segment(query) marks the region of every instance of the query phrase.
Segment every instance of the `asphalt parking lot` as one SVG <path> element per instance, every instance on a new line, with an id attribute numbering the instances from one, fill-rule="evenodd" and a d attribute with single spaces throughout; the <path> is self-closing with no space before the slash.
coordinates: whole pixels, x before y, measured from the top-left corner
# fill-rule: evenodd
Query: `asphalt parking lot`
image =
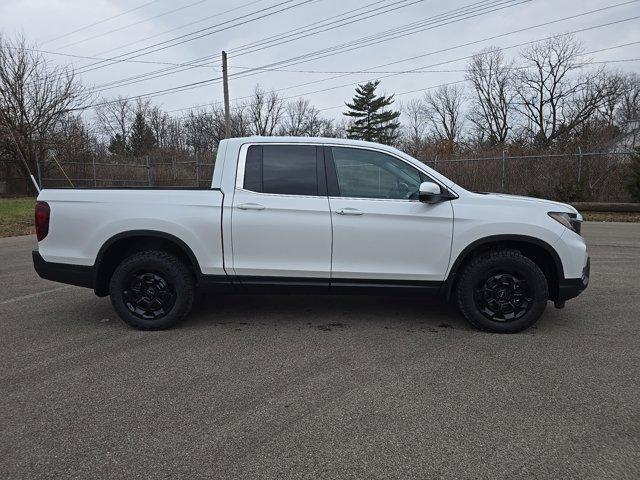
<path id="1" fill-rule="evenodd" d="M 88 290 L 39 280 L 31 265 L 32 236 L 0 239 L 0 433 L 0 478 L 310 478 L 548 478 L 639 479 L 640 472 L 640 224 L 585 224 L 584 229 L 593 261 L 590 289 L 558 311 L 551 304 L 536 327 L 516 336 L 475 332 L 449 306 L 428 300 L 375 297 L 229 296 L 206 299 L 183 326 L 166 332 L 137 332 L 119 321 L 106 298 L 97 298 Z"/>

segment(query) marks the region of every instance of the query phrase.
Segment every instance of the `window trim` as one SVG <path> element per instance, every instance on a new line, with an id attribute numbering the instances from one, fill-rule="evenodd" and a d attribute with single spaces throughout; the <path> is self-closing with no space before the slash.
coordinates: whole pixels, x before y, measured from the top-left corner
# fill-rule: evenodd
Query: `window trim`
<path id="1" fill-rule="evenodd" d="M 314 143 L 294 142 L 252 142 L 241 145 L 237 166 L 236 174 L 235 189 L 258 195 L 263 195 L 283 197 L 314 198 L 327 198 L 327 185 L 325 154 L 321 144 Z M 315 147 L 316 168 L 318 195 L 287 194 L 281 193 L 258 192 L 244 187 L 244 181 L 246 166 L 246 161 L 248 150 L 252 146 L 259 146 L 264 148 L 266 146 L 306 146 Z"/>
<path id="2" fill-rule="evenodd" d="M 335 169 L 331 147 L 367 150 L 388 155 L 401 161 L 425 175 L 428 180 L 439 185 L 442 190 L 451 194 L 455 198 L 459 198 L 456 193 L 426 171 L 422 169 L 398 155 L 387 151 L 366 146 L 345 144 L 328 142 L 272 142 L 256 141 L 242 144 L 239 151 L 236 173 L 235 189 L 259 195 L 264 195 L 288 197 L 345 199 L 377 201 L 412 202 L 419 202 L 419 200 L 403 199 L 387 199 L 360 197 L 342 197 L 339 193 L 334 196 L 335 190 L 332 191 L 332 181 L 337 184 L 337 177 L 335 174 Z M 303 145 L 320 147 L 323 154 L 321 159 L 326 173 L 325 182 L 325 194 L 320 194 L 315 196 L 288 194 L 281 194 L 258 192 L 250 190 L 244 188 L 245 165 L 248 148 L 255 145 L 260 146 L 278 145 L 276 146 L 299 146 Z M 318 148 L 316 148 L 316 155 L 319 155 Z"/>

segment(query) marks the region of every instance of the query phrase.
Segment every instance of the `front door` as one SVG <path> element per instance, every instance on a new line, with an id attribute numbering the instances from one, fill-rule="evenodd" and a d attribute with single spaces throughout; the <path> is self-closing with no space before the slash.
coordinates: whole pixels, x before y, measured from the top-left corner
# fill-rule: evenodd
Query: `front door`
<path id="1" fill-rule="evenodd" d="M 333 229 L 332 284 L 338 279 L 360 279 L 402 281 L 443 281 L 449 261 L 453 229 L 453 209 L 450 201 L 433 204 L 422 203 L 418 199 L 419 184 L 430 179 L 412 165 L 397 157 L 379 151 L 362 148 L 333 146 L 325 148 Z"/>
<path id="2" fill-rule="evenodd" d="M 331 219 L 326 191 L 326 181 L 322 148 L 308 145 L 291 145 L 266 144 L 243 147 L 240 156 L 237 182 L 233 200 L 232 221 L 233 270 L 245 282 L 260 281 L 267 277 L 277 277 L 284 282 L 293 281 L 300 277 L 329 280 L 330 275 L 331 253 Z"/>

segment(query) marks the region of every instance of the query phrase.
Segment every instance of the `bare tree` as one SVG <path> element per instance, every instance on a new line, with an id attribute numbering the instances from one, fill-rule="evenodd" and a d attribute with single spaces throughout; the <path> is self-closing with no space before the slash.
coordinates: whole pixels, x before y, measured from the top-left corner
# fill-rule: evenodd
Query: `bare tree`
<path id="1" fill-rule="evenodd" d="M 619 125 L 624 128 L 630 121 L 636 120 L 640 120 L 640 76 L 636 73 L 630 73 L 623 76 L 621 97 L 616 114 L 616 120 Z"/>
<path id="2" fill-rule="evenodd" d="M 425 114 L 428 121 L 431 125 L 435 136 L 440 140 L 446 140 L 452 144 L 456 143 L 460 138 L 463 126 L 463 114 L 462 109 L 464 102 L 464 92 L 462 86 L 455 84 L 439 86 L 435 91 L 426 93 L 424 97 L 425 109 Z"/>
<path id="3" fill-rule="evenodd" d="M 79 106 L 86 100 L 85 90 L 76 80 L 73 70 L 66 67 L 48 65 L 42 55 L 28 46 L 24 38 L 19 37 L 12 41 L 0 36 L 0 127 L 4 139 L 0 143 L 5 155 L 18 161 L 23 171 L 41 172 L 41 167 L 46 167 L 51 149 L 55 147 L 52 134 L 57 125 L 67 114 L 69 110 Z"/>
<path id="4" fill-rule="evenodd" d="M 525 62 L 524 68 L 518 70 L 518 81 L 517 90 L 519 98 L 520 111 L 528 121 L 531 134 L 538 143 L 547 146 L 563 135 L 567 135 L 581 126 L 601 107 L 611 93 L 603 70 L 579 75 L 577 71 L 584 65 L 585 60 L 579 60 L 584 54 L 583 45 L 570 35 L 559 35 L 542 42 L 534 44 L 522 51 L 521 55 Z"/>
<path id="5" fill-rule="evenodd" d="M 425 116 L 425 105 L 420 99 L 414 98 L 401 106 L 401 111 L 406 120 L 404 132 L 404 147 L 409 154 L 415 157 L 419 155 L 426 140 L 427 126 L 427 120 Z"/>
<path id="6" fill-rule="evenodd" d="M 473 97 L 469 119 L 479 134 L 480 140 L 493 145 L 504 143 L 512 127 L 510 123 L 514 107 L 515 90 L 513 79 L 513 64 L 505 60 L 503 52 L 495 47 L 490 47 L 474 55 L 467 68 L 466 79 L 473 85 Z"/>
<path id="7" fill-rule="evenodd" d="M 252 135 L 270 136 L 274 135 L 278 128 L 282 119 L 284 108 L 284 103 L 280 96 L 274 91 L 265 92 L 259 85 L 255 87 L 252 98 L 246 103 L 245 108 L 249 130 Z"/>
<path id="8" fill-rule="evenodd" d="M 183 124 L 184 133 L 187 146 L 192 149 L 195 154 L 200 154 L 214 151 L 220 139 L 224 137 L 224 115 L 214 109 L 210 110 L 204 109 L 199 110 L 193 110 L 188 113 L 185 118 Z"/>
<path id="9" fill-rule="evenodd" d="M 123 146 L 128 138 L 135 113 L 134 112 L 134 107 L 128 98 L 119 97 L 114 100 L 104 100 L 102 105 L 98 106 L 95 110 L 98 129 L 101 133 L 109 138 L 111 142 L 117 141 Z"/>
<path id="10" fill-rule="evenodd" d="M 322 126 L 319 110 L 310 104 L 308 99 L 298 98 L 297 100 L 287 103 L 284 111 L 280 133 L 284 135 L 299 136 L 317 136 L 321 130 Z"/>

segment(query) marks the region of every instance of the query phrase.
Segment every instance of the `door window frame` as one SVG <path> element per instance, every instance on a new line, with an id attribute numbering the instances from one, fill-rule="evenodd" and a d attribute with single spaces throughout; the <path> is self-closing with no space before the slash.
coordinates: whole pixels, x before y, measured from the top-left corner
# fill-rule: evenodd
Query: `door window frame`
<path id="1" fill-rule="evenodd" d="M 435 183 L 441 188 L 442 192 L 452 192 L 447 187 L 427 173 L 401 157 L 392 153 L 381 150 L 353 145 L 329 144 L 325 144 L 324 148 L 325 166 L 327 174 L 327 189 L 330 198 L 337 199 L 359 200 L 395 202 L 420 202 L 420 199 L 399 199 L 387 198 L 359 197 L 341 196 L 333 154 L 331 148 L 341 148 L 367 150 L 379 154 L 383 154 L 400 161 L 417 171 L 420 175 L 425 177 L 425 181 L 429 181 Z"/>
<path id="2" fill-rule="evenodd" d="M 394 199 L 359 197 L 344 197 L 340 195 L 331 147 L 367 150 L 375 153 L 388 155 L 402 162 L 426 176 L 427 180 L 439 185 L 443 192 L 448 192 L 458 199 L 458 195 L 440 181 L 422 169 L 398 155 L 384 150 L 364 146 L 326 142 L 262 142 L 258 141 L 242 144 L 239 151 L 236 174 L 235 189 L 259 195 L 286 197 L 317 198 L 325 198 L 359 200 L 403 202 L 421 202 L 417 199 Z M 320 166 L 318 172 L 319 194 L 315 196 L 290 194 L 282 194 L 258 192 L 244 188 L 245 166 L 248 148 L 252 146 L 316 146 L 316 165 L 322 165 L 325 175 L 321 175 Z"/>
<path id="3" fill-rule="evenodd" d="M 328 198 L 325 155 L 325 151 L 320 144 L 313 143 L 275 142 L 257 142 L 244 144 L 240 148 L 236 174 L 235 189 L 258 195 L 285 197 L 312 198 Z M 316 176 L 318 185 L 318 195 L 313 195 L 291 194 L 280 193 L 258 192 L 244 187 L 244 181 L 248 149 L 253 146 L 265 147 L 272 146 L 304 146 L 315 147 L 316 169 Z M 262 156 L 260 160 L 262 163 Z"/>

